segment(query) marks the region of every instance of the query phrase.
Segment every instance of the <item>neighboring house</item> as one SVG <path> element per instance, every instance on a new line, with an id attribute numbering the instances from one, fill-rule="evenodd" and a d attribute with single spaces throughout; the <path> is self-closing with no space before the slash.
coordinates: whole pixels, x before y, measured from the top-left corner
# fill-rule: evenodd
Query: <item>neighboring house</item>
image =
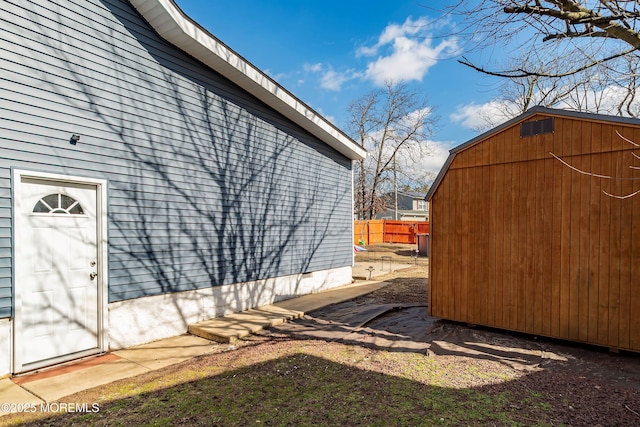
<path id="1" fill-rule="evenodd" d="M 631 195 L 640 190 L 640 162 L 636 156 L 640 151 L 640 120 L 535 107 L 523 114 L 453 149 L 427 197 L 431 205 L 430 234 L 429 311 L 431 315 L 451 320 L 640 352 L 640 194 L 625 198 L 613 197 Z"/>
<path id="2" fill-rule="evenodd" d="M 352 282 L 352 160 L 364 158 L 365 152 L 346 135 L 190 19 L 171 0 L 91 0 L 75 2 L 56 0 L 44 2 L 3 2 L 0 6 L 0 98 L 0 375 L 15 373 L 183 333 L 189 323 Z"/>
<path id="3" fill-rule="evenodd" d="M 398 192 L 397 196 L 398 204 L 398 215 L 396 219 L 406 221 L 429 221 L 429 216 L 428 204 L 425 198 L 425 193 L 407 192 Z M 394 207 L 395 203 L 394 198 L 394 193 L 384 196 L 385 204 L 390 208 L 382 212 L 377 213 L 374 219 L 395 219 L 395 211 Z"/>

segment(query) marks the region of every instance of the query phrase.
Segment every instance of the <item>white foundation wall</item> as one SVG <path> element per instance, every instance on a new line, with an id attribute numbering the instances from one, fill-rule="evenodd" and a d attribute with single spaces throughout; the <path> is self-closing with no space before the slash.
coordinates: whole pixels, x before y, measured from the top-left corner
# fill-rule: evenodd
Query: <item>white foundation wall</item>
<path id="1" fill-rule="evenodd" d="M 259 281 L 228 285 L 210 288 L 128 300 L 109 304 L 108 311 L 108 324 L 109 350 L 116 350 L 186 333 L 189 324 L 269 304 L 294 297 L 330 289 L 352 283 L 352 267 L 339 268 L 298 275 L 287 276 Z"/>
<path id="2" fill-rule="evenodd" d="M 6 318 L 4 319 L 0 319 L 0 350 L 0 373 L 0 378 L 11 373 L 11 369 L 12 342 L 12 323 L 10 318 Z"/>

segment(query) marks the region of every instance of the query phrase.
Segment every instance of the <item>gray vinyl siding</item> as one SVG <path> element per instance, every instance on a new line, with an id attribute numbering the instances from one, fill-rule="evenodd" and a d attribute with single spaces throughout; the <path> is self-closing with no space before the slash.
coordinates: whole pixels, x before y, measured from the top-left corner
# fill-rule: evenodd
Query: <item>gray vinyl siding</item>
<path id="1" fill-rule="evenodd" d="M 157 36 L 127 2 L 115 0 L 40 1 L 36 3 L 0 0 L 0 279 L 0 317 L 8 317 L 11 307 L 11 214 L 10 169 L 15 168 L 108 179 L 109 302 L 150 295 L 215 286 L 352 265 L 351 161 L 257 100 Z M 72 132 L 82 136 L 76 146 L 68 144 Z"/>

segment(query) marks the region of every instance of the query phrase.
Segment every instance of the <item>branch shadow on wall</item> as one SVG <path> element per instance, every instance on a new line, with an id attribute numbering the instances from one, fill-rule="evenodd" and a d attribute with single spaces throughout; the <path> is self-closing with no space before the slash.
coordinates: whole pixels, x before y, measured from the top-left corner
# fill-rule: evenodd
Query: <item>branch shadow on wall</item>
<path id="1" fill-rule="evenodd" d="M 136 166 L 125 181 L 112 180 L 113 200 L 110 218 L 111 295 L 123 300 L 154 294 L 165 294 L 199 289 L 204 291 L 187 298 L 195 298 L 200 320 L 269 303 L 293 295 L 320 289 L 324 283 L 303 290 L 304 274 L 319 270 L 350 265 L 351 247 L 348 223 L 350 219 L 350 163 L 317 140 L 244 93 L 227 80 L 203 68 L 199 63 L 178 53 L 166 54 L 172 47 L 156 40 L 145 45 L 145 38 L 138 38 L 142 46 L 158 64 L 158 75 L 150 77 L 146 69 L 137 71 L 136 82 L 146 84 L 150 92 L 159 80 L 166 86 L 160 96 L 161 110 L 153 121 L 158 128 L 151 131 L 147 123 L 126 121 L 111 123 L 113 131 L 122 136 L 125 150 L 122 154 Z M 187 302 L 178 301 L 187 294 L 174 295 L 177 312 L 181 314 Z M 294 277 L 284 286 L 275 284 L 274 277 Z M 134 34 L 140 29 L 133 26 L 129 29 Z M 193 321 L 193 312 L 184 325 Z M 150 107 L 146 99 L 141 109 Z M 121 20 L 126 28 L 130 21 Z"/>
<path id="2" fill-rule="evenodd" d="M 109 303 L 118 303 L 156 295 L 158 307 L 145 307 L 153 321 L 143 315 L 128 320 L 127 330 L 111 331 L 123 338 L 155 327 L 184 330 L 189 323 L 264 304 L 295 295 L 319 290 L 328 283 L 308 280 L 317 271 L 352 266 L 351 217 L 351 162 L 219 75 L 157 37 L 127 3 L 104 1 L 100 2 L 116 19 L 89 22 L 77 32 L 68 32 L 69 10 L 61 11 L 54 36 L 40 40 L 63 79 L 56 79 L 42 71 L 33 71 L 48 85 L 45 89 L 69 116 L 51 138 L 66 134 L 65 123 L 75 123 L 73 131 L 81 135 L 78 145 L 51 146 L 57 165 L 48 165 L 57 173 L 108 179 L 108 210 Z M 114 349 L 131 344 L 117 339 L 110 343 Z M 110 306 L 110 317 L 118 318 L 117 307 Z M 276 287 L 275 278 L 288 278 Z M 42 22 L 42 28 L 52 28 L 51 22 Z M 33 21 L 45 20 L 32 12 Z M 100 55 L 110 57 L 107 65 Z M 53 307 L 68 317 L 64 309 Z"/>

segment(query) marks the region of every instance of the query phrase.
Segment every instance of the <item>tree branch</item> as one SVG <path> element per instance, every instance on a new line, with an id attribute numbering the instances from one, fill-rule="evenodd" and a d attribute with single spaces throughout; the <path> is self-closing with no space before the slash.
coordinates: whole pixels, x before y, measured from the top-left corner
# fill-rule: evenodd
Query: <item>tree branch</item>
<path id="1" fill-rule="evenodd" d="M 522 5 L 524 6 L 508 6 L 503 8 L 503 11 L 508 14 L 523 14 L 532 15 L 547 16 L 566 21 L 573 21 L 590 17 L 592 15 L 586 15 L 580 12 L 564 12 L 556 9 L 546 8 L 539 6 Z"/>
<path id="2" fill-rule="evenodd" d="M 530 71 L 520 68 L 512 70 L 502 71 L 491 71 L 487 70 L 482 67 L 477 66 L 470 62 L 467 58 L 463 57 L 462 60 L 458 60 L 458 62 L 475 70 L 488 75 L 507 78 L 543 77 L 556 78 L 560 78 L 573 75 L 611 60 L 625 56 L 637 49 L 633 48 L 628 50 L 617 53 L 590 63 L 570 71 L 563 73 L 545 73 Z"/>
<path id="3" fill-rule="evenodd" d="M 591 30 L 587 30 L 583 32 L 576 32 L 568 31 L 564 33 L 551 34 L 547 35 L 543 38 L 544 42 L 557 39 L 574 38 L 586 37 L 599 38 L 613 38 L 609 33 L 602 31 L 595 32 Z"/>
<path id="4" fill-rule="evenodd" d="M 529 5 L 513 6 L 504 7 L 503 11 L 508 14 L 525 14 L 530 15 L 545 16 L 560 20 L 572 24 L 590 24 L 599 28 L 609 35 L 609 37 L 621 40 L 632 46 L 636 49 L 640 49 L 640 34 L 635 30 L 622 25 L 619 21 L 629 17 L 636 18 L 640 15 L 636 12 L 627 17 L 626 14 L 618 14 L 604 17 L 592 10 L 588 9 L 573 1 L 565 0 L 560 2 L 559 9 L 555 9 Z"/>

